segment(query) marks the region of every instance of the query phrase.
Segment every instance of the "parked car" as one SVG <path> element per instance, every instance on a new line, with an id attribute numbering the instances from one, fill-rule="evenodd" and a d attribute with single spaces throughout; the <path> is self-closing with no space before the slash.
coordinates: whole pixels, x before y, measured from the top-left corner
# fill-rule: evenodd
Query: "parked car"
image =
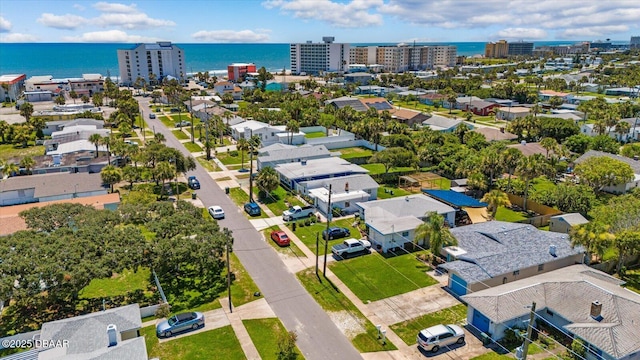
<path id="1" fill-rule="evenodd" d="M 156 115 L 154 113 L 150 113 L 149 116 L 150 119 L 156 119 Z"/>
<path id="2" fill-rule="evenodd" d="M 224 210 L 219 206 L 213 205 L 215 206 L 210 206 L 208 209 L 209 214 L 215 219 L 224 219 L 225 215 Z"/>
<path id="3" fill-rule="evenodd" d="M 200 189 L 200 184 L 198 180 L 195 176 L 189 176 L 188 179 L 188 187 L 194 190 Z"/>
<path id="4" fill-rule="evenodd" d="M 289 246 L 290 244 L 290 239 L 289 239 L 287 234 L 283 231 L 272 231 L 270 236 L 273 241 L 280 246 Z"/>
<path id="5" fill-rule="evenodd" d="M 339 260 L 371 253 L 370 252 L 371 244 L 369 241 L 362 239 L 360 240 L 351 238 L 343 241 L 343 243 L 332 246 L 332 252 L 335 257 Z"/>
<path id="6" fill-rule="evenodd" d="M 289 221 L 308 217 L 313 214 L 315 210 L 313 206 L 306 206 L 302 207 L 297 205 L 291 207 L 287 210 L 283 212 L 283 221 Z"/>
<path id="7" fill-rule="evenodd" d="M 324 240 L 330 240 L 342 238 L 349 236 L 350 236 L 350 231 L 348 228 L 332 227 L 327 230 L 323 231 L 322 235 Z"/>
<path id="8" fill-rule="evenodd" d="M 441 324 L 421 330 L 417 336 L 417 342 L 419 347 L 427 351 L 437 352 L 442 347 L 454 344 L 463 344 L 465 341 L 465 334 L 462 328 L 456 325 L 443 325 Z"/>
<path id="9" fill-rule="evenodd" d="M 252 216 L 260 216 L 261 214 L 261 210 L 259 206 L 259 205 L 254 202 L 244 203 L 244 211 L 247 213 Z"/>
<path id="10" fill-rule="evenodd" d="M 156 327 L 156 333 L 157 337 L 170 337 L 174 334 L 189 330 L 195 330 L 201 327 L 203 327 L 205 322 L 203 313 L 198 312 L 189 312 L 175 315 L 159 323 Z"/>
<path id="11" fill-rule="evenodd" d="M 187 121 L 183 121 L 175 123 L 175 127 L 183 127 L 191 125 L 191 122 Z"/>

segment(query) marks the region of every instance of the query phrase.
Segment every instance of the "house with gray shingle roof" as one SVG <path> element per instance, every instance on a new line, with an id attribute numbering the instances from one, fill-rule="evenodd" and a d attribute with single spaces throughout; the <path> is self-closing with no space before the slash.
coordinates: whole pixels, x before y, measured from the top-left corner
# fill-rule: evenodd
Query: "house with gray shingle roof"
<path id="1" fill-rule="evenodd" d="M 608 157 L 620 161 L 629 165 L 632 169 L 634 173 L 634 178 L 629 182 L 625 184 L 621 184 L 610 186 L 603 188 L 603 191 L 616 194 L 624 193 L 629 191 L 636 187 L 640 187 L 640 161 L 622 156 L 600 151 L 590 150 L 574 161 L 575 164 L 579 164 L 592 157 Z"/>
<path id="2" fill-rule="evenodd" d="M 361 102 L 359 98 L 345 96 L 338 98 L 332 99 L 325 101 L 325 106 L 332 106 L 337 109 L 341 109 L 349 106 L 354 110 L 358 112 L 366 112 L 368 108 L 366 105 Z"/>
<path id="3" fill-rule="evenodd" d="M 100 174 L 94 173 L 72 173 L 65 172 L 61 173 L 56 173 L 10 177 L 0 182 L 0 206 L 4 206 L 40 202 L 44 202 L 107 194 L 107 188 L 103 187 Z"/>
<path id="4" fill-rule="evenodd" d="M 447 257 L 447 262 L 439 267 L 449 273 L 448 287 L 454 293 L 461 296 L 466 294 L 582 262 L 585 250 L 579 246 L 572 248 L 568 235 L 540 230 L 529 224 L 490 221 L 451 229 L 451 234 L 457 239 L 457 245 L 443 248 L 441 254 Z"/>
<path id="5" fill-rule="evenodd" d="M 453 119 L 439 115 L 432 115 L 431 117 L 423 121 L 421 125 L 428 127 L 433 130 L 446 133 L 450 133 L 454 131 L 463 121 L 461 120 Z M 467 125 L 471 129 L 473 129 L 473 126 Z"/>
<path id="6" fill-rule="evenodd" d="M 536 305 L 534 328 L 539 329 L 541 324 L 547 323 L 565 333 L 568 339 L 577 337 L 583 341 L 587 350 L 586 359 L 623 359 L 628 360 L 640 358 L 639 326 L 640 322 L 640 295 L 621 287 L 624 282 L 585 265 L 574 265 L 560 269 L 473 293 L 461 297 L 468 304 L 467 321 L 473 327 L 489 335 L 495 340 L 501 339 L 508 328 L 524 328 L 530 316 L 529 306 L 535 301 Z"/>
<path id="7" fill-rule="evenodd" d="M 257 167 L 258 171 L 264 167 L 274 167 L 279 164 L 295 162 L 301 162 L 302 160 L 306 160 L 326 158 L 331 156 L 330 151 L 323 145 L 304 145 L 297 147 L 296 146 L 286 145 L 286 147 L 278 149 L 277 148 L 273 148 L 267 151 L 261 151 L 258 156 L 257 161 Z"/>

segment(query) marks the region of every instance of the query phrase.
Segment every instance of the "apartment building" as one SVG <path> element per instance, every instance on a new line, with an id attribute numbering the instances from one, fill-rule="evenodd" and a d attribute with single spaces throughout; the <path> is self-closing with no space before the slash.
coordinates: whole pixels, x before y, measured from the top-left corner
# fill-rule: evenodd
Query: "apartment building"
<path id="1" fill-rule="evenodd" d="M 500 40 L 496 42 L 490 42 L 486 44 L 485 49 L 485 58 L 506 58 L 508 55 L 509 45 L 506 40 Z"/>
<path id="2" fill-rule="evenodd" d="M 349 53 L 349 64 L 359 64 L 370 65 L 377 64 L 377 46 L 362 46 L 358 47 L 351 47 Z"/>
<path id="3" fill-rule="evenodd" d="M 0 75 L 0 95 L 0 101 L 16 101 L 25 90 L 25 84 L 26 74 L 8 74 L 6 75 Z"/>
<path id="4" fill-rule="evenodd" d="M 518 42 L 508 43 L 508 56 L 529 56 L 533 54 L 534 42 L 529 42 L 520 41 Z"/>
<path id="5" fill-rule="evenodd" d="M 242 77 L 248 74 L 255 73 L 257 72 L 255 64 L 251 63 L 234 63 L 230 65 L 229 64 L 227 69 L 228 75 L 228 80 L 234 82 L 241 81 Z"/>
<path id="6" fill-rule="evenodd" d="M 433 51 L 433 67 L 453 67 L 456 65 L 457 57 L 457 50 L 456 46 L 448 45 L 442 46 L 428 46 L 429 51 Z"/>
<path id="7" fill-rule="evenodd" d="M 355 47 L 350 49 L 350 61 L 356 64 L 372 65 L 377 64 L 381 65 L 384 71 L 391 72 L 399 72 L 431 69 L 435 67 L 455 67 L 457 52 L 456 46 L 422 46 L 398 45 L 396 46 L 375 46 Z"/>
<path id="8" fill-rule="evenodd" d="M 630 39 L 630 49 L 640 49 L 640 36 L 632 36 Z"/>
<path id="9" fill-rule="evenodd" d="M 151 74 L 155 75 L 156 81 L 160 81 L 168 76 L 178 79 L 182 79 L 186 74 L 186 70 L 184 51 L 180 48 L 170 42 L 158 42 L 154 44 L 138 44 L 131 48 L 117 50 L 120 78 L 120 82 L 125 85 L 132 85 L 139 76 L 149 83 Z"/>
<path id="10" fill-rule="evenodd" d="M 336 37 L 323 37 L 321 43 L 315 43 L 308 41 L 305 43 L 294 43 L 290 44 L 290 54 L 291 70 L 292 74 L 319 74 L 323 72 L 341 72 L 346 71 L 349 63 L 350 45 L 345 43 L 334 43 Z"/>

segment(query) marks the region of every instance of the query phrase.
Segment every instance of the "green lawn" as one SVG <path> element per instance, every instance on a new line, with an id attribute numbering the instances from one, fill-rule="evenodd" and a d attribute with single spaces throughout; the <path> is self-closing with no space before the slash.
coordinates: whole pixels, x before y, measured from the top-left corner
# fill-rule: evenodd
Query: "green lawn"
<path id="1" fill-rule="evenodd" d="M 150 279 L 151 273 L 149 268 L 141 268 L 136 272 L 131 271 L 133 270 L 125 269 L 121 274 L 113 274 L 112 278 L 100 279 L 93 279 L 80 293 L 80 298 L 90 299 L 91 298 L 105 298 L 123 295 L 135 290 L 147 290 L 150 284 Z"/>
<path id="2" fill-rule="evenodd" d="M 637 269 L 633 270 L 627 270 L 624 276 L 623 275 L 623 279 L 627 283 L 623 285 L 624 287 L 637 293 L 640 293 L 640 269 Z"/>
<path id="3" fill-rule="evenodd" d="M 326 133 L 321 131 L 319 132 L 315 132 L 305 133 L 305 138 L 319 138 L 326 137 Z"/>
<path id="4" fill-rule="evenodd" d="M 492 351 L 489 352 L 484 354 L 476 357 L 471 358 L 471 360 L 498 360 L 509 359 L 513 360 L 515 358 L 514 357 L 506 355 L 502 355 Z"/>
<path id="5" fill-rule="evenodd" d="M 249 196 L 243 189 L 239 187 L 234 187 L 236 188 L 230 188 L 229 193 L 229 195 L 234 202 L 234 203 L 240 207 L 244 206 L 245 203 L 249 202 Z"/>
<path id="6" fill-rule="evenodd" d="M 264 230 L 263 229 L 263 234 L 268 244 L 269 244 L 280 253 L 291 256 L 296 257 L 307 257 L 298 246 L 291 240 L 289 246 L 282 247 L 276 244 L 270 237 L 271 232 L 275 230 L 276 231 L 280 230 L 279 226 L 272 226 Z"/>
<path id="7" fill-rule="evenodd" d="M 164 116 L 158 116 L 158 120 L 160 120 L 166 127 L 170 128 L 174 128 L 175 126 L 175 122 L 170 117 L 166 116 L 162 115 Z"/>
<path id="8" fill-rule="evenodd" d="M 331 269 L 357 297 L 365 303 L 401 294 L 436 284 L 437 281 L 425 273 L 431 268 L 416 259 L 417 253 L 404 254 L 386 259 L 375 252 L 373 254 L 362 256 L 352 259 L 334 262 L 328 265 Z"/>
<path id="9" fill-rule="evenodd" d="M 537 192 L 542 191 L 553 190 L 556 186 L 554 182 L 550 180 L 543 176 L 537 178 L 532 181 L 532 191 Z"/>
<path id="10" fill-rule="evenodd" d="M 467 308 L 465 305 L 461 304 L 448 308 L 399 323 L 391 325 L 390 328 L 408 345 L 412 345 L 416 343 L 416 336 L 420 330 L 439 324 L 459 324 L 466 319 L 467 313 Z"/>
<path id="11" fill-rule="evenodd" d="M 225 165 L 237 164 L 241 164 L 242 158 L 241 153 L 244 153 L 244 162 L 248 168 L 249 155 L 247 151 L 231 151 L 229 152 L 219 152 L 216 157 Z"/>
<path id="12" fill-rule="evenodd" d="M 189 152 L 193 153 L 194 152 L 200 152 L 204 150 L 198 145 L 199 144 L 188 142 L 183 143 L 183 144 Z"/>
<path id="13" fill-rule="evenodd" d="M 388 340 L 384 346 L 377 336 L 377 330 L 374 325 L 348 300 L 345 295 L 334 290 L 329 281 L 323 278 L 322 282 L 319 282 L 313 269 L 308 269 L 297 273 L 298 278 L 309 293 L 328 314 L 340 312 L 345 313 L 363 326 L 365 331 L 357 334 L 349 334 L 348 336 L 355 348 L 360 352 L 387 351 L 396 349 L 395 345 Z"/>
<path id="14" fill-rule="evenodd" d="M 377 193 L 377 197 L 379 200 L 382 199 L 386 199 L 396 197 L 400 197 L 405 196 L 413 194 L 412 193 L 406 190 L 400 188 L 394 187 L 384 186 L 382 186 L 378 188 Z M 384 191 L 387 190 L 387 192 Z M 393 192 L 393 194 L 390 193 Z"/>
<path id="15" fill-rule="evenodd" d="M 201 360 L 219 359 L 232 360 L 241 360 L 246 358 L 238 340 L 231 326 L 229 325 L 224 327 L 187 336 L 172 340 L 161 344 L 158 340 L 155 333 L 155 326 L 144 327 L 140 330 L 140 334 L 145 337 L 145 341 L 149 358 L 158 358 L 161 360 L 174 360 L 178 359 Z"/>
<path id="16" fill-rule="evenodd" d="M 178 140 L 186 140 L 191 138 L 181 130 L 173 130 L 171 131 Z"/>
<path id="17" fill-rule="evenodd" d="M 231 291 L 232 302 L 234 306 L 239 306 L 258 299 L 260 297 L 255 297 L 253 294 L 260 291 L 255 283 L 237 257 L 235 253 L 231 253 L 231 262 L 230 264 L 232 272 L 235 276 L 235 279 L 232 284 Z"/>
<path id="18" fill-rule="evenodd" d="M 297 226 L 295 232 L 296 235 L 314 254 L 316 250 L 316 234 L 318 234 L 320 247 L 319 252 L 320 255 L 324 255 L 324 242 L 322 238 L 322 233 L 326 228 L 327 224 L 326 223 L 316 223 L 312 225 L 303 227 Z M 342 219 L 336 221 L 332 221 L 331 226 L 334 227 L 345 227 L 350 229 L 350 237 L 358 239 L 361 237 L 357 228 L 351 226 L 354 221 L 353 217 L 352 218 Z M 338 239 L 334 240 L 330 240 L 328 246 L 328 252 L 330 257 L 331 246 L 341 243 L 345 239 Z"/>
<path id="19" fill-rule="evenodd" d="M 218 171 L 220 170 L 217 166 L 215 162 L 212 160 L 206 160 L 206 156 L 200 156 L 202 157 L 197 157 L 197 160 L 207 171 L 212 172 Z"/>
<path id="20" fill-rule="evenodd" d="M 21 159 L 27 156 L 37 156 L 44 155 L 45 151 L 45 147 L 41 145 L 35 146 L 30 146 L 26 148 L 18 147 L 11 144 L 0 144 L 0 160 L 16 159 L 18 164 Z"/>
<path id="21" fill-rule="evenodd" d="M 292 194 L 289 194 L 282 186 L 278 186 L 278 188 L 265 196 L 264 198 L 259 198 L 259 201 L 265 204 L 275 215 L 280 216 L 289 207 L 285 204 L 285 200 L 289 202 L 293 206 L 297 205 L 302 206 L 306 205 Z M 260 194 L 257 191 L 256 196 Z M 257 187 L 254 191 L 258 190 Z"/>
<path id="22" fill-rule="evenodd" d="M 351 147 L 347 148 L 337 149 L 341 154 L 340 158 L 347 159 L 354 158 L 371 156 L 373 155 L 373 151 L 363 147 Z"/>
<path id="23" fill-rule="evenodd" d="M 399 106 L 405 108 L 423 111 L 430 112 L 434 111 L 435 107 L 433 106 L 424 104 L 417 101 L 413 101 L 409 102 L 402 100 L 396 99 L 398 100 L 394 100 L 394 104 L 395 106 Z"/>
<path id="24" fill-rule="evenodd" d="M 278 318 L 267 318 L 263 319 L 243 320 L 242 322 L 246 329 L 261 358 L 265 360 L 277 359 L 278 346 L 279 336 L 286 336 L 287 331 Z M 298 359 L 304 359 L 300 351 L 296 348 Z"/>
<path id="25" fill-rule="evenodd" d="M 501 221 L 512 222 L 517 222 L 526 219 L 527 217 L 525 213 L 512 210 L 508 208 L 504 207 L 499 207 L 496 214 L 495 220 Z"/>
<path id="26" fill-rule="evenodd" d="M 365 169 L 369 170 L 369 175 L 385 174 L 385 168 L 383 164 L 379 163 L 374 163 L 372 164 L 368 164 L 360 165 Z M 394 167 L 396 168 L 390 168 L 389 173 L 399 172 L 410 171 L 415 171 L 415 168 L 411 167 Z"/>

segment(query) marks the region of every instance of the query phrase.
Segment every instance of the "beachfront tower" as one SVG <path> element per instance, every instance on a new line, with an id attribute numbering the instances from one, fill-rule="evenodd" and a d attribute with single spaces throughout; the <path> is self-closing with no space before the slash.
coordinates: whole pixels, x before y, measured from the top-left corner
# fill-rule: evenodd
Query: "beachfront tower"
<path id="1" fill-rule="evenodd" d="M 159 82 L 168 76 L 175 78 L 182 82 L 186 77 L 185 55 L 183 50 L 170 42 L 158 42 L 153 44 L 138 44 L 130 48 L 117 50 L 120 80 L 120 83 L 129 86 L 133 85 L 138 77 L 145 79 L 149 84 L 151 74 L 155 74 L 155 79 Z"/>
<path id="2" fill-rule="evenodd" d="M 334 43 L 335 37 L 323 37 L 323 42 L 319 43 L 312 43 L 310 40 L 305 43 L 296 43 L 290 44 L 290 52 L 291 74 L 312 74 L 317 75 L 323 72 L 344 72 L 348 69 L 349 59 L 349 51 L 350 45 L 345 43 Z"/>

